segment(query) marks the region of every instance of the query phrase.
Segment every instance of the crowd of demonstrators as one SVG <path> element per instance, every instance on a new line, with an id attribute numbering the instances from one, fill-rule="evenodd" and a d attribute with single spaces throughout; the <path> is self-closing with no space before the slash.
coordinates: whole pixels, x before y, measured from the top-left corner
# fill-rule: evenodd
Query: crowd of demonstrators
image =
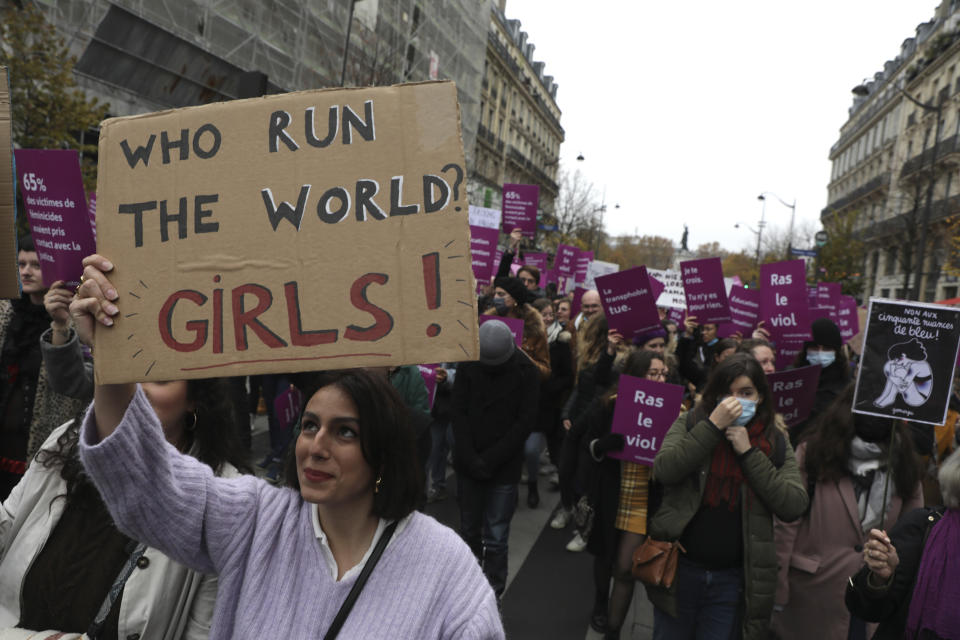
<path id="1" fill-rule="evenodd" d="M 85 260 L 85 281 L 75 294 L 57 283 L 46 292 L 29 251 L 20 251 L 24 297 L 3 304 L 3 471 L 12 450 L 22 464 L 0 513 L 0 625 L 127 637 L 198 638 L 258 634 L 317 635 L 343 622 L 344 635 L 359 637 L 503 637 L 498 607 L 507 586 L 510 526 L 525 481 L 527 509 L 538 508 L 544 451 L 558 470 L 559 503 L 547 521 L 554 529 L 574 528 L 566 550 L 593 554 L 590 626 L 608 638 L 619 638 L 634 596 L 633 555 L 647 538 L 680 542 L 682 551 L 673 588 L 645 587 L 654 608 L 654 638 L 867 638 L 879 622 L 878 637 L 954 638 L 960 519 L 956 420 L 935 430 L 852 413 L 851 366 L 836 323 L 819 318 L 793 367 L 819 365 L 822 371 L 810 417 L 789 431 L 775 409 L 766 376 L 775 372 L 776 350 L 761 325 L 749 339 L 717 337 L 717 326 L 686 317 L 682 335 L 661 309 L 661 325 L 629 341 L 608 324 L 597 290 L 583 292 L 577 317 L 571 317 L 572 298 L 542 288 L 536 267 L 511 264 L 523 255 L 516 230 L 492 284 L 480 299 L 479 360 L 435 365 L 436 391 L 432 402 L 417 366 L 277 376 L 263 382 L 272 442 L 264 465 L 274 484 L 245 474 L 242 440 L 250 425 L 230 410 L 244 405 L 226 380 L 96 386 L 87 345 L 118 311 L 109 283 L 110 263 L 95 255 Z M 652 467 L 616 459 L 625 438 L 611 431 L 620 374 L 681 385 L 686 393 Z M 419 511 L 425 503 L 447 499 L 448 451 L 456 476 L 459 536 Z M 294 383 L 305 394 L 298 429 L 274 428 L 272 399 Z M 945 506 L 923 506 L 920 452 L 928 455 L 928 475 L 938 472 Z M 345 617 L 340 605 L 358 584 L 365 595 Z M 524 331 L 518 347 L 509 327 L 496 318 L 520 319 Z M 418 603 L 399 612 L 396 601 Z"/>
<path id="2" fill-rule="evenodd" d="M 852 413 L 853 387 L 851 383 L 805 433 L 797 450 L 797 459 L 810 500 L 810 507 L 802 518 L 789 522 L 776 521 L 776 538 L 779 567 L 773 628 L 784 640 L 807 638 L 814 634 L 826 640 L 869 637 L 863 620 L 849 614 L 842 600 L 847 579 L 861 567 L 861 553 L 872 529 L 888 530 L 906 513 L 923 505 L 920 471 L 909 432 L 902 423 L 898 423 L 891 442 L 892 421 L 888 418 Z M 892 452 L 892 466 L 885 464 Z M 891 491 L 884 491 L 887 480 Z"/>
<path id="3" fill-rule="evenodd" d="M 140 386 L 131 384 L 97 385 L 93 405 L 79 428 L 80 454 L 84 466 L 119 527 L 193 569 L 220 575 L 209 637 L 271 636 L 281 629 L 291 637 L 318 636 L 340 621 L 344 635 L 352 637 L 503 637 L 494 594 L 468 547 L 455 533 L 414 509 L 423 489 L 422 466 L 416 460 L 415 435 L 400 396 L 380 372 L 364 370 L 320 373 L 304 385 L 305 402 L 299 435 L 287 454 L 284 487 L 275 487 L 256 477 L 218 478 L 209 467 L 165 444 L 162 424 Z M 120 311 L 105 293 L 113 290 L 107 276 L 113 265 L 98 256 L 86 258 L 85 277 L 71 311 L 81 337 L 109 329 L 109 317 Z M 340 607 L 359 580 L 363 591 L 344 617 Z M 397 601 L 418 603 L 398 612 Z"/>

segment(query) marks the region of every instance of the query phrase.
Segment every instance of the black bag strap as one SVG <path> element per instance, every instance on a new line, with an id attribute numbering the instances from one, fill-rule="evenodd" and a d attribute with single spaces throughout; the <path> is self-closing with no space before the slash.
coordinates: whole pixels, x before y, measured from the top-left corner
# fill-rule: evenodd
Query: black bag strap
<path id="1" fill-rule="evenodd" d="M 333 640 L 338 634 L 353 607 L 363 588 L 389 541 L 397 528 L 399 521 L 398 519 L 386 527 L 348 595 L 344 601 L 325 635 L 323 640 Z"/>
<path id="2" fill-rule="evenodd" d="M 89 627 L 85 635 L 94 640 L 99 637 L 103 629 L 106 620 L 116 600 L 123 590 L 124 586 L 146 549 L 146 544 L 138 543 L 133 549 L 107 594 L 94 620 Z"/>

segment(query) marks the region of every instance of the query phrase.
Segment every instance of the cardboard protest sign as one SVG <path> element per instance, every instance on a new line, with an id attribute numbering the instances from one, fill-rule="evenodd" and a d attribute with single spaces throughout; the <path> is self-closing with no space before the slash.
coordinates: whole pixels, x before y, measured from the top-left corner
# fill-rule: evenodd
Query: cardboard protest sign
<path id="1" fill-rule="evenodd" d="M 658 297 L 656 303 L 658 307 L 675 308 L 681 308 L 686 309 L 686 298 L 680 271 L 669 269 L 662 270 L 654 269 L 648 269 L 648 273 L 659 281 L 665 286 L 664 290 Z"/>
<path id="2" fill-rule="evenodd" d="M 518 348 L 522 345 L 524 324 L 522 319 L 507 317 L 503 317 L 496 315 L 488 315 L 484 314 L 479 317 L 479 326 L 488 321 L 494 320 L 498 320 L 507 325 L 511 332 Z"/>
<path id="3" fill-rule="evenodd" d="M 605 275 L 619 271 L 619 264 L 597 260 L 592 260 L 588 266 L 586 276 L 582 284 L 583 288 L 587 290 L 596 289 L 595 279 L 599 276 Z"/>
<path id="4" fill-rule="evenodd" d="M 844 342 L 850 341 L 859 331 L 859 321 L 856 301 L 852 296 L 841 295 L 836 312 L 837 324 Z"/>
<path id="5" fill-rule="evenodd" d="M 554 260 L 554 268 L 558 276 L 562 276 L 571 277 L 575 276 L 577 259 L 579 251 L 576 247 L 562 244 L 558 245 Z"/>
<path id="6" fill-rule="evenodd" d="M 895 418 L 936 425 L 945 423 L 960 340 L 960 309 L 946 306 L 913 302 L 871 299 L 862 356 L 856 382 L 853 412 Z"/>
<path id="7" fill-rule="evenodd" d="M 680 268 L 685 294 L 687 315 L 696 317 L 699 324 L 727 322 L 731 319 L 720 257 L 713 257 L 681 262 Z"/>
<path id="8" fill-rule="evenodd" d="M 509 235 L 515 227 L 520 229 L 524 237 L 533 238 L 536 232 L 536 222 L 539 199 L 539 186 L 523 184 L 504 184 L 502 192 L 503 205 L 502 216 L 502 230 Z"/>
<path id="9" fill-rule="evenodd" d="M 468 206 L 469 223 L 471 227 L 480 227 L 499 230 L 501 225 L 501 210 L 470 205 Z"/>
<path id="10" fill-rule="evenodd" d="M 470 245 L 472 269 L 478 288 L 489 284 L 498 264 L 494 261 L 496 252 L 499 235 L 499 230 L 485 227 L 481 227 L 470 225 Z"/>
<path id="11" fill-rule="evenodd" d="M 650 281 L 645 267 L 642 266 L 596 278 L 602 305 L 610 328 L 619 331 L 627 341 L 631 340 L 659 326 L 660 322 Z"/>
<path id="12" fill-rule="evenodd" d="M 621 374 L 618 381 L 618 387 L 611 432 L 623 434 L 625 438 L 625 445 L 623 451 L 607 453 L 609 457 L 625 460 L 646 466 L 652 466 L 654 458 L 662 445 L 664 437 L 680 413 L 684 387 Z"/>
<path id="13" fill-rule="evenodd" d="M 821 366 L 815 365 L 771 373 L 767 377 L 776 412 L 782 415 L 787 426 L 793 426 L 807 419 L 812 409 L 821 371 Z"/>
<path id="14" fill-rule="evenodd" d="M 771 339 L 778 347 L 781 341 L 800 341 L 809 340 L 811 336 L 808 314 L 809 303 L 808 299 L 809 295 L 805 280 L 805 264 L 801 259 L 776 263 L 762 264 L 760 268 L 760 320 L 764 321 L 766 330 L 770 333 Z"/>
<path id="15" fill-rule="evenodd" d="M 718 325 L 718 336 L 723 338 L 730 337 L 739 332 L 742 337 L 749 338 L 756 327 L 759 311 L 760 292 L 755 289 L 748 289 L 735 284 L 731 289 L 728 300 L 731 316 L 731 322 Z"/>
<path id="16" fill-rule="evenodd" d="M 285 431 L 291 427 L 299 417 L 301 406 L 303 402 L 303 395 L 301 391 L 292 385 L 290 387 L 277 395 L 274 401 L 274 415 L 280 429 Z"/>
<path id="17" fill-rule="evenodd" d="M 48 287 L 57 280 L 63 280 L 71 290 L 79 284 L 83 258 L 95 252 L 96 247 L 89 222 L 78 154 L 75 150 L 54 150 L 16 149 L 15 154 L 18 179 L 33 238 L 41 264 L 44 285 Z"/>
<path id="18" fill-rule="evenodd" d="M 19 272 L 17 266 L 16 207 L 14 165 L 13 158 L 9 79 L 6 67 L 0 67 L 0 298 L 18 298 L 20 294 Z"/>
<path id="19" fill-rule="evenodd" d="M 578 283 L 583 283 L 586 278 L 590 263 L 593 261 L 594 251 L 590 250 L 579 250 L 577 258 L 577 264 L 575 272 L 575 281 Z"/>
<path id="20" fill-rule="evenodd" d="M 117 265 L 110 277 L 120 294 L 115 329 L 97 332 L 96 349 L 96 375 L 99 383 L 152 380 L 476 359 L 479 351 L 464 169 L 455 86 L 450 82 L 299 92 L 107 120 L 100 133 L 97 227 L 100 252 Z"/>

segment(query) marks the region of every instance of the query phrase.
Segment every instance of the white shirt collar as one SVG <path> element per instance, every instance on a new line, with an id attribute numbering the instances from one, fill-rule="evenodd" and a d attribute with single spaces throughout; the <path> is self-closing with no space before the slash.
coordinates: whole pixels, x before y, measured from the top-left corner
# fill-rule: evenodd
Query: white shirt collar
<path id="1" fill-rule="evenodd" d="M 321 552 L 333 580 L 337 582 L 338 567 L 329 545 L 327 537 L 321 526 L 316 505 L 312 505 L 311 512 L 311 519 L 315 534 L 320 544 Z M 365 565 L 377 543 L 390 521 L 380 518 L 376 530 L 369 546 L 360 562 L 345 573 L 340 581 L 349 580 L 359 573 Z M 400 520 L 392 538 L 387 544 L 388 548 L 406 526 L 412 516 L 412 513 Z"/>

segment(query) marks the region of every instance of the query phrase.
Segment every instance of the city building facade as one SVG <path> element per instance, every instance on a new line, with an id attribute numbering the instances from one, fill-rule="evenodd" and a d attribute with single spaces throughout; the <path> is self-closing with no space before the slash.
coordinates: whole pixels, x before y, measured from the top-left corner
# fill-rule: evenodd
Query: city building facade
<path id="1" fill-rule="evenodd" d="M 554 212 L 559 190 L 557 179 L 560 146 L 564 139 L 564 131 L 560 123 L 561 113 L 556 102 L 558 86 L 553 77 L 544 73 L 545 63 L 533 59 L 534 46 L 518 20 L 508 19 L 504 13 L 504 0 L 491 9 L 486 41 L 486 63 L 480 94 L 480 118 L 474 153 L 474 162 L 469 173 L 470 204 L 501 209 L 501 188 L 504 183 L 534 184 L 540 186 L 540 219 L 547 218 Z"/>
<path id="2" fill-rule="evenodd" d="M 917 26 L 916 35 L 903 41 L 899 55 L 888 61 L 873 78 L 856 87 L 849 116 L 829 154 L 832 164 L 827 206 L 820 215 L 825 227 L 844 219 L 851 221 L 855 235 L 865 243 L 863 296 L 912 298 L 930 302 L 958 296 L 958 278 L 944 272 L 950 241 L 950 227 L 960 213 L 960 25 L 960 0 L 942 0 L 931 20 Z"/>
<path id="3" fill-rule="evenodd" d="M 270 0 L 35 0 L 49 22 L 54 25 L 78 60 L 74 71 L 80 86 L 87 94 L 109 104 L 111 116 L 122 116 L 274 93 L 342 86 L 386 85 L 434 79 L 455 80 L 461 109 L 462 134 L 469 167 L 480 116 L 480 94 L 492 0 L 356 0 Z M 349 24 L 350 42 L 345 52 Z"/>

